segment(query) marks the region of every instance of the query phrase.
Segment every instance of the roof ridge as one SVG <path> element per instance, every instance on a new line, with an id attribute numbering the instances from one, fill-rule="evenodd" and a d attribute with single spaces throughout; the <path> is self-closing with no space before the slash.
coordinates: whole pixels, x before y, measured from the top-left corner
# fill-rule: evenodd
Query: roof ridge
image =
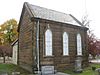
<path id="1" fill-rule="evenodd" d="M 30 11 L 31 16 L 33 16 L 33 14 L 30 8 L 30 4 L 28 2 L 24 2 L 24 4 L 28 9 L 26 10 Z"/>

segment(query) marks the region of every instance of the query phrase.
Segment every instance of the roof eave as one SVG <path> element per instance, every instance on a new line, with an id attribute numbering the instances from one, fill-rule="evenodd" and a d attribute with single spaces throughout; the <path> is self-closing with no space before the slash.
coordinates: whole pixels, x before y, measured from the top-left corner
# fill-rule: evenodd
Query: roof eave
<path id="1" fill-rule="evenodd" d="M 67 24 L 75 27 L 79 27 L 83 29 L 88 30 L 88 28 L 87 27 L 79 26 L 75 24 L 68 23 L 62 22 L 51 20 L 40 18 L 36 17 L 32 17 L 32 21 L 35 20 L 46 20 L 48 23 L 50 21 L 58 23 Z"/>
<path id="2" fill-rule="evenodd" d="M 17 41 L 18 43 L 18 39 L 17 39 L 10 45 L 13 46 Z"/>

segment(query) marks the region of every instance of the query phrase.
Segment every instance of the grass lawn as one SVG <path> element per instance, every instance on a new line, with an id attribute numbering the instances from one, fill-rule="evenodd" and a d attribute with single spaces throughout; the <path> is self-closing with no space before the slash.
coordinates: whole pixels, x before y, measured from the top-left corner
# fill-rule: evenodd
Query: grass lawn
<path id="1" fill-rule="evenodd" d="M 81 73 L 75 73 L 72 71 L 67 70 L 63 72 L 70 74 L 71 75 L 98 75 L 97 71 L 93 71 L 92 68 L 93 67 L 100 68 L 100 64 L 90 64 L 90 66 L 82 70 L 84 71 Z"/>
<path id="2" fill-rule="evenodd" d="M 13 64 L 0 64 L 0 72 L 6 72 L 10 75 L 11 75 L 12 72 L 20 72 L 21 74 L 19 75 L 29 75 L 30 73 L 29 72 L 25 70 L 20 67 Z M 100 68 L 100 64 L 90 64 L 90 66 L 84 69 L 82 73 L 75 73 L 72 71 L 67 70 L 63 72 L 70 74 L 71 75 L 98 75 L 97 71 L 93 71 L 92 68 L 93 67 Z"/>
<path id="3" fill-rule="evenodd" d="M 22 75 L 29 75 L 30 73 L 29 72 L 25 70 L 20 67 L 13 64 L 0 64 L 0 72 L 6 72 L 10 75 L 11 75 L 12 72 L 20 72 L 21 74 Z"/>

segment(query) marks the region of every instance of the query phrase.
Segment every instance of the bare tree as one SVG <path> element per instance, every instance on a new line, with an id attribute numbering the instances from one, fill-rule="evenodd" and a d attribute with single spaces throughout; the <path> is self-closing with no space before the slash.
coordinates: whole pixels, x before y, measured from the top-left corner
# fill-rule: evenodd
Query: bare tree
<path id="1" fill-rule="evenodd" d="M 90 21 L 92 21 L 88 19 L 88 15 L 86 15 L 82 17 L 82 24 L 86 27 L 90 27 Z"/>
<path id="2" fill-rule="evenodd" d="M 95 57 L 97 53 L 96 54 L 97 50 L 96 52 L 97 49 L 96 44 L 97 39 L 96 39 L 94 34 L 93 34 L 91 29 L 90 28 L 90 24 L 91 20 L 88 19 L 88 15 L 86 15 L 82 17 L 82 22 L 80 23 L 84 24 L 82 25 L 89 28 L 88 33 L 87 37 L 88 36 L 87 38 L 88 42 L 88 48 L 89 54 L 90 54 L 94 57 Z"/>

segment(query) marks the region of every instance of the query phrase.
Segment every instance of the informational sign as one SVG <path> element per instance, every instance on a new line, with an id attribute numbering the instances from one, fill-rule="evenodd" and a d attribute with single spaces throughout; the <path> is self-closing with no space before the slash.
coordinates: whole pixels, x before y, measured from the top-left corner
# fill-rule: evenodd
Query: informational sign
<path id="1" fill-rule="evenodd" d="M 54 66 L 42 66 L 41 69 L 42 74 L 54 74 Z"/>

